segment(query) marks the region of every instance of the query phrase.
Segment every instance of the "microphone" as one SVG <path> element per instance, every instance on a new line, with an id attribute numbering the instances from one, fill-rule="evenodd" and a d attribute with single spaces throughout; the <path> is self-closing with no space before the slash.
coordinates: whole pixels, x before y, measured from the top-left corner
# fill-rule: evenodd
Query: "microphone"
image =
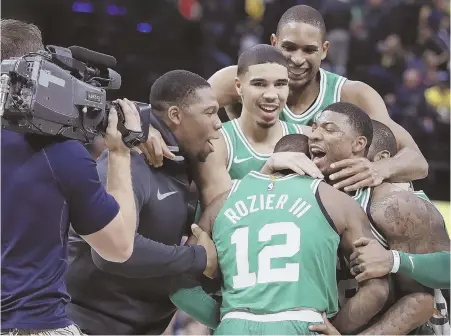
<path id="1" fill-rule="evenodd" d="M 112 56 L 97 52 L 82 47 L 76 46 L 72 46 L 68 48 L 72 53 L 73 58 L 86 63 L 93 65 L 104 66 L 102 67 L 112 68 L 116 66 L 116 59 Z"/>

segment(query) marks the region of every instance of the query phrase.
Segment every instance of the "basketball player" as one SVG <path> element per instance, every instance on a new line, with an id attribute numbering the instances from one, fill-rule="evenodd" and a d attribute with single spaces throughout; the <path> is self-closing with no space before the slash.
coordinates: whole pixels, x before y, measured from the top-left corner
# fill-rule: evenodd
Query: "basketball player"
<path id="1" fill-rule="evenodd" d="M 281 174 L 267 175 L 252 171 L 241 180 L 235 180 L 230 190 L 215 198 L 206 209 L 199 223 L 200 227 L 207 233 L 211 233 L 218 252 L 218 258 L 223 280 L 222 290 L 221 321 L 215 332 L 220 335 L 274 335 L 301 335 L 310 334 L 309 325 L 323 322 L 322 312 L 330 317 L 335 316 L 335 320 L 340 327 L 350 324 L 356 329 L 364 325 L 385 305 L 388 294 L 388 282 L 384 279 L 372 279 L 378 281 L 364 283 L 362 289 L 338 312 L 338 301 L 335 275 L 337 251 L 341 236 L 344 248 L 349 253 L 350 242 L 354 236 L 371 237 L 367 216 L 351 198 L 318 179 L 294 174 L 285 175 Z M 218 321 L 211 312 L 217 305 L 205 293 L 195 305 L 194 298 L 203 292 L 198 286 L 193 289 L 181 289 L 171 296 L 172 301 L 181 309 L 198 318 L 201 310 L 205 311 L 204 315 L 211 320 L 199 319 L 213 328 Z M 360 303 L 365 295 L 371 295 L 376 301 Z"/>
<path id="2" fill-rule="evenodd" d="M 447 237 L 443 220 L 440 214 L 431 203 L 420 198 L 414 194 L 389 183 L 382 183 L 379 187 L 359 189 L 354 196 L 366 212 L 370 221 L 373 234 L 381 244 L 390 249 L 400 250 L 410 253 L 422 253 L 444 251 L 449 251 L 449 241 Z M 365 112 L 353 104 L 345 103 L 336 103 L 327 107 L 312 125 L 312 133 L 310 137 L 310 150 L 313 161 L 327 178 L 336 171 L 331 168 L 331 164 L 340 160 L 366 156 L 369 147 L 367 139 L 372 136 L 368 130 L 372 128 L 371 120 Z M 365 334 L 405 334 L 422 325 L 433 315 L 433 291 L 397 273 L 395 279 L 397 302 L 382 315 L 378 321 L 362 332 Z M 355 332 L 351 329 L 345 329 L 346 333 Z M 358 274 L 360 270 L 356 268 L 353 273 Z"/>
<path id="3" fill-rule="evenodd" d="M 198 164 L 196 184 L 200 188 L 203 204 L 207 205 L 219 194 L 231 188 L 231 179 L 241 179 L 251 170 L 260 171 L 273 152 L 275 144 L 285 135 L 296 133 L 308 133 L 311 127 L 300 125 L 290 124 L 279 120 L 279 115 L 285 105 L 289 93 L 287 62 L 282 53 L 276 47 L 261 44 L 248 49 L 239 57 L 237 75 L 235 82 L 235 90 L 241 97 L 243 104 L 241 115 L 239 118 L 223 124 L 221 132 L 221 137 L 213 142 L 215 150 L 204 163 Z M 307 165 L 312 173 L 321 176 L 321 172 L 308 160 Z"/>
<path id="4" fill-rule="evenodd" d="M 363 187 L 380 185 L 384 180 L 397 181 L 410 181 L 427 177 L 428 164 L 410 135 L 400 126 L 390 119 L 383 100 L 376 91 L 369 86 L 361 82 L 351 81 L 338 75 L 320 69 L 321 61 L 326 57 L 329 44 L 325 39 L 326 29 L 323 18 L 319 12 L 309 6 L 301 5 L 292 7 L 285 12 L 279 21 L 276 33 L 271 36 L 271 44 L 280 50 L 288 60 L 290 93 L 288 97 L 287 104 L 280 115 L 281 120 L 302 125 L 309 125 L 316 119 L 318 114 L 329 104 L 340 101 L 352 103 L 362 108 L 372 118 L 380 121 L 389 126 L 395 135 L 399 146 L 399 151 L 394 157 L 376 162 L 371 162 L 364 157 L 350 159 L 335 163 L 336 173 L 329 178 L 336 183 L 336 187 L 348 191 L 353 191 Z M 233 85 L 237 72 L 237 66 L 230 66 L 215 73 L 209 80 L 215 92 L 220 106 L 227 106 L 241 101 Z M 229 114 L 231 120 L 237 116 Z"/>

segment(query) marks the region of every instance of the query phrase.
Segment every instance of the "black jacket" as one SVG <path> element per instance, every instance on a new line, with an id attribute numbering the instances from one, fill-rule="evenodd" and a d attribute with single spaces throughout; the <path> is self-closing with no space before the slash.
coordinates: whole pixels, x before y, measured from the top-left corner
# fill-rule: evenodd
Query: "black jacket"
<path id="1" fill-rule="evenodd" d="M 204 271 L 206 263 L 206 255 L 203 247 L 178 246 L 182 237 L 189 231 L 191 220 L 187 220 L 188 214 L 189 186 L 188 164 L 186 160 L 180 161 L 165 160 L 161 168 L 150 167 L 142 154 L 132 152 L 132 178 L 138 217 L 134 251 L 130 259 L 124 263 L 112 263 L 104 260 L 83 241 L 72 232 L 70 242 L 70 264 L 67 280 L 68 291 L 73 300 L 68 306 L 68 316 L 88 334 L 160 334 L 165 330 L 175 310 L 168 297 L 172 279 L 188 273 L 199 275 Z M 175 137 L 163 121 L 152 115 L 151 124 L 158 129 L 167 145 L 178 146 Z M 108 159 L 105 151 L 98 160 L 98 170 L 102 183 L 106 183 Z"/>

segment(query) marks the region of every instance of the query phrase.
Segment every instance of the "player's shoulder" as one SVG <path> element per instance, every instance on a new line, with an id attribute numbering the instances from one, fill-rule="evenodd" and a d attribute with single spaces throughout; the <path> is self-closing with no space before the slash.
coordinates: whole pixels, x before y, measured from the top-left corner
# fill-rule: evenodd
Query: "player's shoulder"
<path id="1" fill-rule="evenodd" d="M 370 210 L 372 218 L 378 223 L 385 224 L 391 221 L 391 224 L 407 214 L 422 213 L 428 211 L 423 205 L 423 200 L 412 192 L 404 189 L 392 183 L 385 182 L 374 188 L 371 197 L 371 203 Z"/>
<path id="2" fill-rule="evenodd" d="M 360 100 L 365 99 L 371 99 L 375 97 L 380 97 L 378 93 L 369 85 L 365 83 L 360 81 L 346 80 L 342 87 L 341 94 L 341 101 L 346 102 L 353 103 L 359 105 Z"/>
<path id="3" fill-rule="evenodd" d="M 326 70 L 322 68 L 320 68 L 321 73 L 325 75 L 326 77 L 337 80 L 337 79 L 341 79 L 348 80 L 347 78 L 343 76 L 330 71 Z"/>
<path id="4" fill-rule="evenodd" d="M 234 79 L 237 75 L 237 71 L 238 67 L 237 65 L 232 65 L 227 67 L 226 67 L 219 70 L 214 73 L 208 80 L 209 84 L 213 84 L 217 81 L 227 80 L 233 77 Z"/>
<path id="5" fill-rule="evenodd" d="M 363 91 L 373 90 L 369 85 L 363 82 L 359 81 L 349 80 L 349 79 L 343 84 L 342 91 L 342 98 L 346 98 L 350 95 L 359 95 Z"/>
<path id="6" fill-rule="evenodd" d="M 376 202 L 381 201 L 388 205 L 391 202 L 397 199 L 409 197 L 414 194 L 411 191 L 407 190 L 403 187 L 393 183 L 388 182 L 384 182 L 378 186 L 373 188 L 371 197 L 372 199 L 372 203 Z"/>

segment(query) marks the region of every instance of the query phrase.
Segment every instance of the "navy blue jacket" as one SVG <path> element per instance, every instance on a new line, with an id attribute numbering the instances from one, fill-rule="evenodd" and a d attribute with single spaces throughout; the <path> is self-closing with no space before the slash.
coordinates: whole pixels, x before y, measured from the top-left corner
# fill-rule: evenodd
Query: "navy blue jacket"
<path id="1" fill-rule="evenodd" d="M 160 334 L 165 330 L 176 309 L 169 300 L 170 286 L 173 278 L 187 273 L 202 274 L 206 265 L 206 253 L 202 246 L 179 246 L 182 236 L 188 233 L 191 222 L 188 218 L 189 184 L 188 165 L 186 160 L 179 162 L 166 160 L 161 168 L 152 168 L 147 164 L 143 155 L 132 151 L 132 178 L 138 217 L 137 230 L 133 255 L 127 262 L 120 264 L 105 261 L 74 235 L 71 244 L 71 263 L 67 281 L 72 301 L 68 308 L 69 315 L 87 334 Z M 159 130 L 168 145 L 178 146 L 175 137 L 166 125 L 159 118 L 152 116 L 151 124 Z M 98 160 L 98 169 L 102 182 L 106 183 L 108 159 L 105 151 Z"/>

